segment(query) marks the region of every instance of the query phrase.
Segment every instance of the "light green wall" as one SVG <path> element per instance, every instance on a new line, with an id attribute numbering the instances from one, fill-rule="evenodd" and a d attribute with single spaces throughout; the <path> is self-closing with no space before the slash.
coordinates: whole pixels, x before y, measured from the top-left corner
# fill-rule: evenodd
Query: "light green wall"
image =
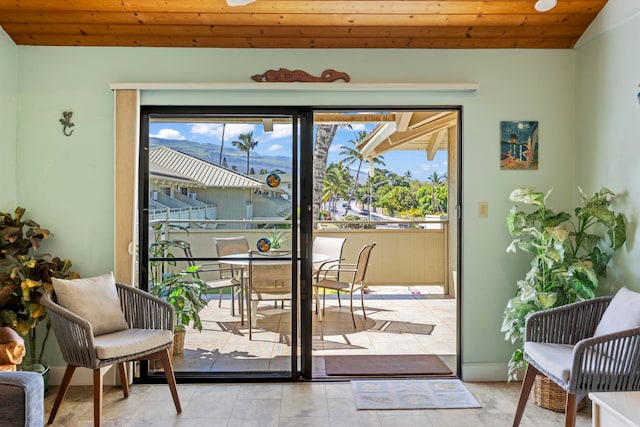
<path id="1" fill-rule="evenodd" d="M 0 142 L 0 212 L 14 212 L 16 201 L 16 120 L 17 106 L 16 102 L 17 90 L 18 48 L 0 27 L 0 127 L 1 131 Z"/>
<path id="2" fill-rule="evenodd" d="M 637 95 L 640 91 L 640 57 L 638 53 L 638 41 L 640 37 L 640 14 L 637 14 L 617 27 L 576 50 L 576 185 L 582 186 L 585 190 L 594 191 L 603 185 L 622 195 L 622 201 L 619 207 L 623 212 L 628 223 L 626 247 L 615 257 L 608 279 L 599 290 L 604 294 L 612 293 L 623 284 L 640 292 L 640 249 L 638 245 L 638 215 L 640 208 L 640 103 Z"/>
<path id="3" fill-rule="evenodd" d="M 573 186 L 574 91 L 574 52 L 567 50 L 480 50 L 432 51 L 410 50 L 254 50 L 34 47 L 19 46 L 19 88 L 17 200 L 57 236 L 47 243 L 46 251 L 72 258 L 77 271 L 86 276 L 109 271 L 113 266 L 113 227 L 114 167 L 113 96 L 108 84 L 116 82 L 250 82 L 250 76 L 274 68 L 303 69 L 315 75 L 328 67 L 349 73 L 353 82 L 438 82 L 469 81 L 481 84 L 477 94 L 434 93 L 361 93 L 327 92 L 291 94 L 183 93 L 142 93 L 144 102 L 193 102 L 220 105 L 238 104 L 367 105 L 464 105 L 463 189 L 463 224 L 462 319 L 464 364 L 470 368 L 468 378 L 505 379 L 506 363 L 512 350 L 499 331 L 504 304 L 515 292 L 515 282 L 526 270 L 528 260 L 504 253 L 509 241 L 504 219 L 511 205 L 507 196 L 514 187 L 534 186 L 544 190 L 555 187 L 554 197 L 559 209 L 568 209 Z M 536 171 L 500 171 L 499 166 L 499 122 L 503 120 L 540 120 L 540 169 Z M 70 138 L 63 135 L 59 119 L 64 110 L 73 110 L 74 132 Z M 489 218 L 477 218 L 478 201 L 489 202 Z"/>

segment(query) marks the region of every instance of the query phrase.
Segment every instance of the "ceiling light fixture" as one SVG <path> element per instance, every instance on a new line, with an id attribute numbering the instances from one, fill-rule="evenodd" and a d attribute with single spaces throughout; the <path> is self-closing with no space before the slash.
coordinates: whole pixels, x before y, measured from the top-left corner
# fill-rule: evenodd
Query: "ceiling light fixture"
<path id="1" fill-rule="evenodd" d="M 550 10 L 556 6 L 557 4 L 557 0 L 538 0 L 535 5 L 535 9 L 540 12 L 546 12 Z"/>
<path id="2" fill-rule="evenodd" d="M 237 6 L 245 6 L 255 1 L 256 0 L 226 0 L 227 5 L 232 7 Z"/>

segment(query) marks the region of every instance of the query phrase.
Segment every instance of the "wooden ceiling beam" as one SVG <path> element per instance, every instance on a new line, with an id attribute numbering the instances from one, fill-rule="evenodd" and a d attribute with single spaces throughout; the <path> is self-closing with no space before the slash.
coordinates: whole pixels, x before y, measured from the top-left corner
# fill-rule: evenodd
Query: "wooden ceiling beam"
<path id="1" fill-rule="evenodd" d="M 457 116 L 455 112 L 446 111 L 441 113 L 434 115 L 418 122 L 412 123 L 409 127 L 410 130 L 417 129 L 423 127 L 428 127 L 432 131 L 439 129 L 445 129 L 450 127 L 456 124 Z"/>
<path id="2" fill-rule="evenodd" d="M 445 38 L 346 38 L 310 38 L 221 37 L 158 36 L 138 37 L 113 35 L 92 36 L 20 35 L 11 36 L 12 40 L 19 45 L 62 46 L 83 46 L 166 47 L 239 48 L 411 48 L 428 49 L 519 48 L 567 49 L 573 47 L 577 38 L 559 38 L 547 39 L 540 37 L 503 39 L 485 38 L 469 38 L 465 39 Z"/>
<path id="3" fill-rule="evenodd" d="M 371 15 L 357 15 L 336 13 L 309 18 L 307 14 L 267 14 L 235 13 L 231 14 L 186 12 L 174 13 L 147 12 L 51 11 L 0 10 L 0 25 L 11 24 L 123 24 L 150 25 L 209 25 L 300 26 L 304 23 L 319 26 L 348 26 L 352 27 L 363 26 L 392 25 L 405 26 L 500 26 L 552 25 L 587 26 L 593 20 L 594 14 L 534 14 L 495 15 L 479 14 L 458 15 L 440 14 L 436 15 L 420 14 L 388 15 L 383 16 Z"/>
<path id="4" fill-rule="evenodd" d="M 396 126 L 398 132 L 402 132 L 407 131 L 410 121 L 414 113 L 409 111 L 403 111 L 405 112 L 401 112 L 397 113 Z"/>
<path id="5" fill-rule="evenodd" d="M 161 36 L 172 37 L 177 34 L 187 37 L 292 37 L 329 38 L 342 37 L 355 38 L 359 37 L 372 38 L 386 37 L 407 38 L 433 37 L 438 38 L 488 38 L 492 37 L 523 38 L 531 37 L 535 38 L 570 37 L 579 38 L 585 28 L 574 26 L 561 28 L 550 26 L 531 26 L 508 29 L 501 27 L 424 27 L 417 28 L 399 27 L 358 27 L 354 28 L 321 26 L 306 27 L 256 26 L 220 26 L 147 25 L 75 24 L 7 24 L 2 27 L 10 34 L 17 36 L 27 35 L 32 36 L 105 36 L 113 35 L 138 37 Z"/>
<path id="6" fill-rule="evenodd" d="M 441 129 L 438 131 L 433 133 L 428 144 L 426 148 L 427 158 L 429 161 L 433 161 L 438 150 L 441 144 L 444 140 L 444 137 L 446 133 L 446 129 Z"/>
<path id="7" fill-rule="evenodd" d="M 232 14 L 241 13 L 261 14 L 265 13 L 288 14 L 294 13 L 315 14 L 331 14 L 335 13 L 352 14 L 447 14 L 520 14 L 524 12 L 536 14 L 534 7 L 535 2 L 531 0 L 497 0 L 481 1 L 461 0 L 433 1 L 411 0 L 316 0 L 312 1 L 300 0 L 259 0 L 242 7 L 229 7 L 224 0 L 122 0 L 118 1 L 84 0 L 47 1 L 45 8 L 42 0 L 0 0 L 0 11 L 18 8 L 24 10 L 42 11 L 43 9 L 55 11 L 75 10 L 123 12 L 162 12 L 166 13 L 179 12 L 220 13 Z M 557 6 L 548 13 L 554 14 L 573 13 L 577 10 L 596 13 L 606 4 L 606 0 L 579 0 L 573 1 L 558 2 Z"/>

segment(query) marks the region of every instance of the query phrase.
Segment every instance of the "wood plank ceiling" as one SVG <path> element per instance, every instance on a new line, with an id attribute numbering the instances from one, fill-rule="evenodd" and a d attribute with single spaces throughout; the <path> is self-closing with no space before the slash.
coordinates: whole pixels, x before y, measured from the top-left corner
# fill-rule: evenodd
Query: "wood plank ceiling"
<path id="1" fill-rule="evenodd" d="M 230 7 L 224 0 L 0 0 L 0 25 L 17 45 L 68 46 L 216 47 L 221 48 L 421 48 L 442 49 L 471 48 L 572 48 L 585 30 L 605 4 L 607 0 L 559 0 L 556 7 L 544 14 L 534 9 L 535 0 L 520 1 L 508 0 L 444 0 L 434 1 L 398 0 L 257 0 L 245 6 Z"/>

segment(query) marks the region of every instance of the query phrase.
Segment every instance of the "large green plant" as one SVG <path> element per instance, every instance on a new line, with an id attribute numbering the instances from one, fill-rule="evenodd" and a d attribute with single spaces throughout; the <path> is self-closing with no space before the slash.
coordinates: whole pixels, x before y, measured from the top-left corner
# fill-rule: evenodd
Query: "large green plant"
<path id="1" fill-rule="evenodd" d="M 198 276 L 199 265 L 189 266 L 185 270 L 174 271 L 178 263 L 174 260 L 175 255 L 171 252 L 171 248 L 182 248 L 181 243 L 176 241 L 161 240 L 150 245 L 150 293 L 170 303 L 175 308 L 175 319 L 174 330 L 186 330 L 189 324 L 192 324 L 193 328 L 201 331 L 203 327 L 199 313 L 207 304 L 205 297 L 207 286 Z"/>
<path id="2" fill-rule="evenodd" d="M 511 193 L 510 198 L 513 202 L 532 207 L 533 211 L 522 210 L 519 206 L 513 206 L 507 218 L 508 231 L 514 239 L 506 250 L 515 253 L 519 249 L 533 255 L 530 269 L 523 280 L 518 280 L 516 296 L 509 300 L 505 308 L 501 330 L 507 339 L 517 346 L 508 364 L 508 379 L 516 379 L 518 372 L 526 367 L 522 351 L 526 317 L 531 313 L 594 297 L 600 278 L 605 276 L 607 265 L 614 251 L 620 248 L 626 240 L 625 222 L 621 214 L 616 214 L 611 208 L 611 202 L 615 194 L 604 187 L 589 198 L 580 188 L 582 206 L 575 208 L 573 216 L 566 212 L 555 213 L 546 205 L 551 190 L 545 194 L 530 188 L 518 188 Z"/>
<path id="3" fill-rule="evenodd" d="M 51 277 L 70 279 L 80 277 L 70 270 L 72 261 L 44 254 L 36 255 L 31 254 L 39 248 L 41 240 L 49 238 L 52 234 L 31 219 L 24 219 L 25 209 L 19 206 L 13 214 L 0 212 L 0 326 L 8 326 L 14 329 L 25 338 L 28 358 L 35 363 L 40 364 L 50 329 L 50 323 L 46 322 L 46 333 L 39 349 L 36 348 L 36 329 L 40 321 L 46 318 L 45 308 L 40 303 L 40 299 L 45 292 L 52 288 Z"/>

